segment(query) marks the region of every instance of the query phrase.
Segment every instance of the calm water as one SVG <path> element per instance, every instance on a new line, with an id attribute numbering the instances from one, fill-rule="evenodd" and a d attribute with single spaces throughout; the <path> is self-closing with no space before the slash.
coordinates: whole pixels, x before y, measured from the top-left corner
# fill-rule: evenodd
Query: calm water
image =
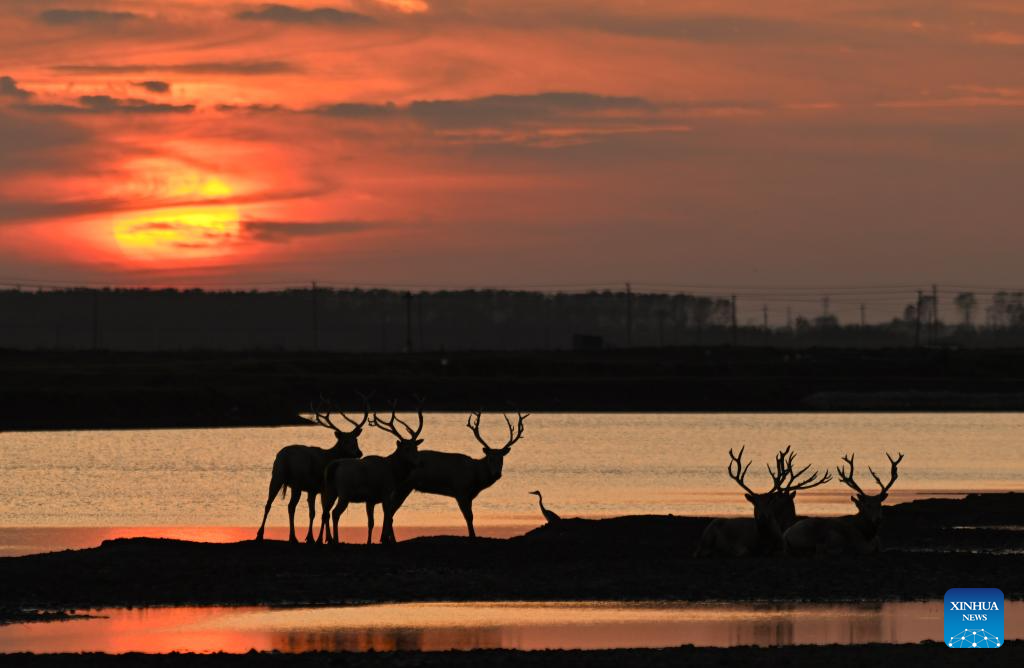
<path id="1" fill-rule="evenodd" d="M 890 643 L 915 643 L 942 637 L 942 601 L 836 605 L 621 603 L 554 602 L 546 603 L 427 603 L 291 609 L 194 607 L 98 610 L 91 613 L 105 617 L 49 623 L 19 624 L 0 627 L 0 652 L 180 652 L 314 651 L 465 650 L 482 648 L 533 649 L 594 649 L 678 646 L 684 644 L 707 646 Z M 1011 639 L 1024 637 L 1024 602 L 1007 602 L 1006 635 Z"/>
<path id="2" fill-rule="evenodd" d="M 475 501 L 475 515 L 482 534 L 509 534 L 540 524 L 533 489 L 542 489 L 547 505 L 564 516 L 600 517 L 639 513 L 725 515 L 750 513 L 737 487 L 725 474 L 728 448 L 746 445 L 754 487 L 766 485 L 764 465 L 780 447 L 790 444 L 799 452 L 799 462 L 834 467 L 844 452 L 856 452 L 861 486 L 874 487 L 866 466 L 887 471 L 886 449 L 907 453 L 891 497 L 893 503 L 916 497 L 998 490 L 1024 490 L 1024 450 L 1019 447 L 1024 414 L 538 414 L 528 418 L 526 436 L 506 458 L 505 477 Z M 279 447 L 295 442 L 329 447 L 334 442 L 325 428 L 303 427 L 264 428 L 0 433 L 0 464 L 5 482 L 0 487 L 1 554 L 25 553 L 47 544 L 53 548 L 94 543 L 95 537 L 138 533 L 135 527 L 149 527 L 150 536 L 166 533 L 169 526 L 181 537 L 231 540 L 251 535 L 260 520 L 272 461 Z M 465 526 L 453 500 L 414 493 L 397 518 L 404 536 L 441 531 L 462 534 Z M 428 414 L 424 433 L 427 448 L 479 454 L 479 450 L 461 414 Z M 807 514 L 837 514 L 851 511 L 848 489 L 836 483 L 799 496 L 798 511 Z M 366 454 L 388 454 L 394 441 L 379 431 L 369 429 L 360 444 Z M 350 540 L 356 540 L 366 517 L 359 508 L 342 518 Z M 499 415 L 485 416 L 484 427 L 500 439 L 505 427 Z M 277 499 L 269 524 L 287 526 L 285 503 Z M 39 532 L 42 527 L 69 527 L 73 530 Z M 304 501 L 296 517 L 306 517 Z"/>

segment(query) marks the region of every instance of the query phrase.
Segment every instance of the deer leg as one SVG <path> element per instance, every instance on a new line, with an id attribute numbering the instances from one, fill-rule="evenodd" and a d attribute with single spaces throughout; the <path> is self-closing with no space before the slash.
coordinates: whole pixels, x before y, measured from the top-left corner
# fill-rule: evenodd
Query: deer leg
<path id="1" fill-rule="evenodd" d="M 367 524 L 368 528 L 367 541 L 367 545 L 372 544 L 372 534 L 374 526 L 374 513 L 376 504 L 368 501 L 366 504 Z"/>
<path id="2" fill-rule="evenodd" d="M 332 517 L 334 526 L 333 540 L 336 545 L 340 540 L 339 521 L 341 516 L 347 507 L 348 503 L 347 501 L 339 500 L 332 513 Z"/>
<path id="3" fill-rule="evenodd" d="M 313 543 L 313 525 L 315 514 L 315 510 L 317 493 L 313 492 L 307 492 L 307 499 L 309 515 L 309 525 L 305 542 L 309 544 Z"/>
<path id="4" fill-rule="evenodd" d="M 291 497 L 288 504 L 289 524 L 289 542 L 293 543 L 297 543 L 294 526 L 295 514 L 301 492 L 298 488 L 293 487 Z"/>
<path id="5" fill-rule="evenodd" d="M 265 506 L 265 511 L 261 525 L 257 533 L 256 540 L 263 541 L 266 521 L 274 500 L 284 483 L 276 477 L 272 476 L 268 492 L 268 497 Z"/>
<path id="6" fill-rule="evenodd" d="M 383 505 L 384 509 L 384 524 L 382 530 L 381 543 L 387 543 L 392 544 L 396 542 L 393 527 L 393 518 L 413 489 L 411 487 L 397 489 L 392 493 L 391 498 L 385 501 Z"/>
<path id="7" fill-rule="evenodd" d="M 321 513 L 322 519 L 319 533 L 317 539 L 317 543 L 320 543 L 323 537 L 324 544 L 331 541 L 330 512 L 336 498 L 330 488 L 326 488 L 321 494 Z M 325 528 L 326 530 L 326 537 L 324 538 Z"/>
<path id="8" fill-rule="evenodd" d="M 466 521 L 470 538 L 475 538 L 476 536 L 473 523 L 472 499 L 461 498 L 457 500 L 460 509 Z"/>

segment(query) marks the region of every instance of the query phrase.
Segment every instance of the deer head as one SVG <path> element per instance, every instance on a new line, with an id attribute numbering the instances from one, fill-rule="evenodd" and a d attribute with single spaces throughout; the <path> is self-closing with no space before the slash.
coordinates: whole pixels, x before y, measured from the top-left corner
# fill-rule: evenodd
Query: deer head
<path id="1" fill-rule="evenodd" d="M 332 421 L 330 416 L 332 409 L 330 400 L 321 395 L 319 405 L 311 403 L 311 410 L 314 416 L 314 420 L 307 420 L 313 423 L 332 430 L 336 439 L 334 448 L 342 458 L 361 458 L 362 453 L 358 445 L 358 439 L 362 432 L 363 427 L 367 422 L 370 410 L 369 396 L 360 394 L 364 404 L 364 413 L 360 421 L 355 421 L 343 412 L 335 411 L 354 427 L 351 431 L 345 431 L 341 429 Z"/>
<path id="2" fill-rule="evenodd" d="M 417 399 L 417 407 L 418 425 L 414 430 L 410 425 L 396 415 L 397 402 L 392 402 L 392 412 L 390 418 L 386 420 L 375 412 L 371 424 L 379 429 L 396 437 L 396 455 L 401 459 L 412 462 L 416 455 L 418 446 L 424 442 L 419 437 L 424 425 L 422 405 L 423 399 Z M 404 429 L 408 433 L 403 433 L 400 427 Z"/>
<path id="3" fill-rule="evenodd" d="M 756 520 L 763 516 L 770 515 L 783 531 L 796 521 L 794 498 L 797 491 L 809 489 L 829 482 L 832 478 L 828 471 L 821 477 L 816 470 L 808 475 L 810 464 L 796 472 L 794 464 L 796 454 L 791 451 L 791 446 L 787 446 L 785 450 L 778 451 L 774 468 L 766 465 L 774 486 L 766 493 L 756 493 L 746 485 L 745 479 L 750 463 L 743 465 L 742 459 L 745 447 L 736 455 L 730 448 L 729 476 L 746 491 L 745 497 L 754 507 Z"/>
<path id="4" fill-rule="evenodd" d="M 523 438 L 524 422 L 529 414 L 518 413 L 518 420 L 514 427 L 512 420 L 506 414 L 504 416 L 508 429 L 508 439 L 504 446 L 497 448 L 491 447 L 480 434 L 480 426 L 481 412 L 477 411 L 470 414 L 467 421 L 467 426 L 473 433 L 476 439 L 483 447 L 484 457 L 490 474 L 496 479 L 501 478 L 504 457 L 510 452 L 511 446 Z"/>
<path id="5" fill-rule="evenodd" d="M 854 480 L 854 455 L 844 455 L 843 460 L 849 467 L 848 474 L 843 467 L 836 467 L 839 480 L 855 491 L 856 495 L 851 497 L 858 510 L 858 514 L 868 520 L 872 526 L 877 527 L 881 519 L 881 509 L 883 501 L 887 498 L 888 492 L 898 478 L 898 466 L 904 457 L 903 453 L 898 453 L 898 457 L 894 460 L 890 454 L 886 453 L 891 465 L 890 480 L 887 484 L 883 484 L 878 475 L 869 467 L 869 471 L 882 491 L 876 495 L 867 495 Z"/>

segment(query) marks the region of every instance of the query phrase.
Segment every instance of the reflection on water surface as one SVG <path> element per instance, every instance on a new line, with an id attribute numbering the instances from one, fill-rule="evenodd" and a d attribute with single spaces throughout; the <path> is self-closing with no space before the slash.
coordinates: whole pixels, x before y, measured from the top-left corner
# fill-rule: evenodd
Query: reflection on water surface
<path id="1" fill-rule="evenodd" d="M 720 604 L 577 602 L 426 603 L 290 609 L 191 607 L 98 610 L 105 617 L 49 623 L 19 624 L 0 627 L 0 651 L 67 652 L 246 652 L 250 650 L 293 652 L 316 651 L 466 650 L 482 648 L 531 649 L 585 649 L 667 647 L 688 644 L 711 646 L 815 644 L 910 643 L 938 639 L 942 632 L 942 602 L 935 601 L 832 605 L 786 604 Z M 1007 638 L 1024 636 L 1024 603 L 1007 601 Z"/>

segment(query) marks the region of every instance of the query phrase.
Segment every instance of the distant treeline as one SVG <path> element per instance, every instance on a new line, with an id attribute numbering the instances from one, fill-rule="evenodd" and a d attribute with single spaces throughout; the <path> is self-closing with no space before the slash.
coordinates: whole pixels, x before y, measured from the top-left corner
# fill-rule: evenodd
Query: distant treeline
<path id="1" fill-rule="evenodd" d="M 886 347 L 937 345 L 991 347 L 1024 345 L 1024 301 L 1019 293 L 1000 293 L 987 310 L 983 326 L 972 324 L 973 296 L 958 298 L 957 305 L 964 317 L 956 325 L 939 321 L 928 298 L 907 306 L 903 316 L 882 324 L 843 325 L 833 316 L 797 318 L 785 327 L 762 327 L 736 323 L 733 303 L 727 299 L 678 294 L 646 294 L 608 291 L 577 294 L 550 294 L 524 291 L 476 290 L 409 293 L 385 290 L 300 289 L 271 292 L 122 289 L 71 289 L 38 291 L 0 290 L 0 347 L 22 349 L 203 350 L 314 350 L 387 352 L 457 350 L 543 350 L 673 346 Z"/>

